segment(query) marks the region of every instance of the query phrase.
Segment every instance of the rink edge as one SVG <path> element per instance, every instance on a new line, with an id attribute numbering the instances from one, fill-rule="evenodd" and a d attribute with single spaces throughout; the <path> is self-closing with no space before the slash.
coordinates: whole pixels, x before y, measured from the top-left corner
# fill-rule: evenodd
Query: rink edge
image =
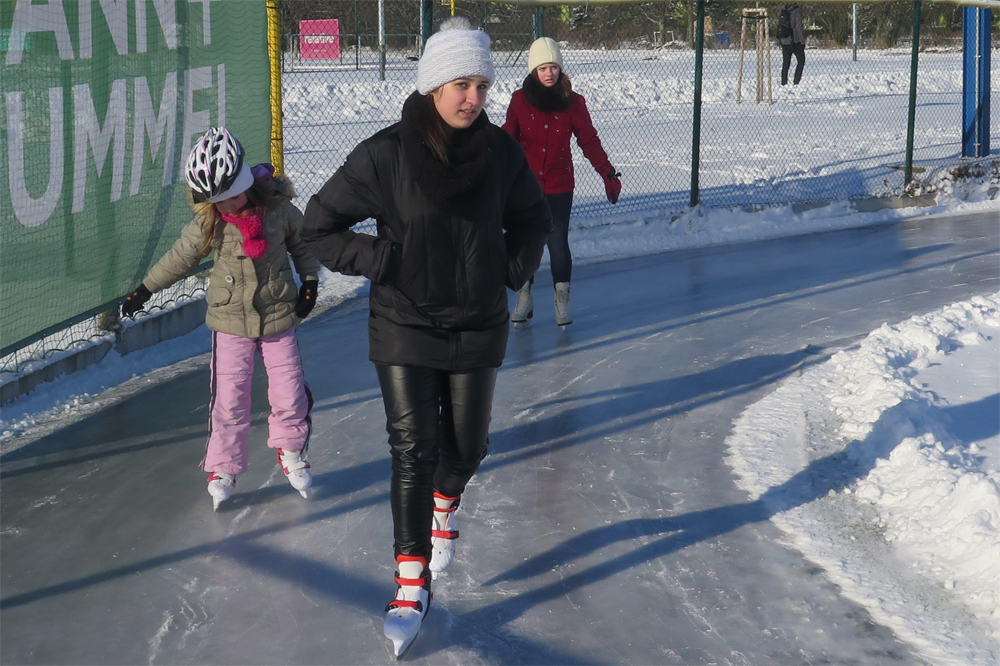
<path id="1" fill-rule="evenodd" d="M 118 331 L 114 342 L 106 341 L 82 349 L 35 370 L 8 381 L 0 386 L 0 407 L 35 389 L 39 385 L 85 368 L 101 361 L 112 349 L 123 355 L 187 334 L 203 323 L 207 305 L 202 297 L 175 308 L 166 310 L 144 318 Z M 932 195 L 927 194 L 914 197 L 900 196 L 888 196 L 851 200 L 852 207 L 859 212 L 870 212 L 916 206 L 921 207 L 936 205 L 936 198 Z M 823 202 L 801 203 L 793 205 L 794 212 L 798 213 L 828 205 L 828 201 Z M 316 318 L 322 311 L 326 311 L 358 297 L 337 300 L 326 307 L 319 308 L 312 318 Z"/>

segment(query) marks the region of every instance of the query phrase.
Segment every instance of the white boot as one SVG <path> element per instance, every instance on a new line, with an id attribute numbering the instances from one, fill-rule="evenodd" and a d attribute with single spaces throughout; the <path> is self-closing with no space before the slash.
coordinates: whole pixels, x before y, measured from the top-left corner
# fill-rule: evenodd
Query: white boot
<path id="1" fill-rule="evenodd" d="M 435 504 L 432 522 L 432 555 L 429 567 L 433 579 L 437 578 L 439 573 L 445 571 L 453 562 L 455 555 L 455 540 L 459 537 L 459 532 L 455 527 L 454 511 L 459 507 L 460 497 L 448 497 L 435 491 L 433 495 Z"/>
<path id="2" fill-rule="evenodd" d="M 228 500 L 234 489 L 236 481 L 234 474 L 212 472 L 208 478 L 208 486 L 207 490 L 213 499 L 213 510 L 217 510 L 221 502 Z"/>
<path id="3" fill-rule="evenodd" d="M 524 323 L 533 317 L 533 303 L 532 284 L 528 280 L 518 292 L 518 299 L 510 319 L 512 323 Z"/>
<path id="4" fill-rule="evenodd" d="M 570 282 L 560 282 L 555 284 L 555 316 L 557 325 L 564 326 L 571 324 L 573 321 L 570 304 Z"/>
<path id="5" fill-rule="evenodd" d="M 312 484 L 312 480 L 309 463 L 305 460 L 305 451 L 293 452 L 289 452 L 278 448 L 277 453 L 278 461 L 290 484 L 295 489 L 305 498 L 308 499 L 308 490 Z"/>
<path id="6" fill-rule="evenodd" d="M 393 644 L 394 653 L 397 659 L 401 658 L 412 644 L 429 609 L 431 599 L 430 586 L 430 575 L 425 557 L 398 555 L 397 560 L 397 568 L 395 579 L 398 586 L 395 599 L 386 606 L 386 616 L 384 626 L 384 634 Z"/>

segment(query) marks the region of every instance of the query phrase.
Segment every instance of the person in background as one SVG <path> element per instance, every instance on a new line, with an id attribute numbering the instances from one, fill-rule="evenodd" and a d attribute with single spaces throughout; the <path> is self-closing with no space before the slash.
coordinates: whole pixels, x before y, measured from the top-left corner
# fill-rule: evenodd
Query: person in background
<path id="1" fill-rule="evenodd" d="M 292 486 L 307 498 L 312 479 L 306 455 L 311 427 L 312 396 L 305 381 L 295 328 L 313 309 L 317 298 L 319 262 L 308 254 L 300 237 L 302 214 L 290 201 L 295 192 L 287 178 L 273 176 L 274 170 L 268 163 L 249 167 L 241 143 L 222 127 L 210 129 L 191 149 L 185 171 L 194 217 L 168 252 L 154 266 L 121 306 L 122 315 L 134 318 L 153 294 L 184 278 L 214 251 L 207 295 L 206 325 L 213 333 L 211 380 L 210 432 L 203 467 L 209 474 L 208 487 L 215 509 L 232 495 L 237 476 L 247 471 L 249 433 L 251 428 L 251 385 L 256 352 L 261 354 L 267 372 L 270 407 L 268 446 L 277 451 L 278 461 Z M 303 286 L 297 290 L 289 263 L 289 252 Z"/>
<path id="2" fill-rule="evenodd" d="M 364 275 L 371 280 L 368 327 L 370 360 L 374 362 L 384 402 L 392 463 L 390 490 L 397 592 L 385 609 L 384 631 L 398 658 L 410 647 L 430 606 L 431 580 L 454 562 L 457 533 L 454 516 L 467 484 L 487 453 L 494 387 L 506 350 L 509 327 L 507 288 L 519 288 L 538 267 L 551 226 L 544 195 L 518 143 L 488 120 L 483 108 L 495 76 L 488 36 L 461 17 L 446 20 L 428 40 L 418 64 L 416 90 L 404 101 L 401 121 L 364 140 L 306 206 L 304 238 L 311 252 L 328 268 L 349 275 Z M 376 236 L 357 233 L 350 228 L 371 217 L 376 221 Z"/>
<path id="3" fill-rule="evenodd" d="M 529 50 L 528 67 L 529 73 L 520 89 L 513 94 L 503 127 L 523 147 L 532 170 L 542 186 L 553 220 L 553 232 L 547 244 L 555 292 L 554 305 L 557 326 L 566 326 L 573 322 L 570 301 L 572 261 L 568 238 L 569 223 L 575 185 L 571 140 L 574 135 L 584 154 L 604 181 L 607 199 L 613 204 L 617 203 L 621 190 L 620 173 L 612 166 L 593 125 L 584 97 L 573 91 L 569 77 L 565 73 L 559 45 L 551 38 L 543 37 L 534 41 Z M 533 277 L 518 287 L 518 299 L 511 317 L 513 323 L 523 323 L 533 317 Z"/>
<path id="4" fill-rule="evenodd" d="M 802 11 L 798 3 L 786 3 L 780 11 L 778 22 L 778 36 L 782 51 L 781 85 L 787 84 L 792 55 L 796 57 L 796 67 L 793 79 L 793 85 L 798 85 L 802 76 L 805 59 L 805 36 L 803 26 Z"/>

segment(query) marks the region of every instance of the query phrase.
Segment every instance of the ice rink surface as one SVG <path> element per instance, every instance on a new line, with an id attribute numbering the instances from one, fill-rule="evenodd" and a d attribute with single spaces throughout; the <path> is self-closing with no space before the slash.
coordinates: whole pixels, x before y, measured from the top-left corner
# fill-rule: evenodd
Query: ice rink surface
<path id="1" fill-rule="evenodd" d="M 537 278 L 535 319 L 513 332 L 497 386 L 489 455 L 463 498 L 457 563 L 434 584 L 435 601 L 407 661 L 430 664 L 846 664 L 922 663 L 913 652 L 828 581 L 822 570 L 788 547 L 761 502 L 750 502 L 723 461 L 725 437 L 744 408 L 874 328 L 998 288 L 1000 228 L 995 212 L 695 250 L 576 267 L 573 283 L 574 324 L 564 331 L 553 324 L 550 280 L 543 270 Z M 1 581 L 0 660 L 6 664 L 379 664 L 392 659 L 381 629 L 384 606 L 393 595 L 388 447 L 375 371 L 367 359 L 366 302 L 357 301 L 312 319 L 299 329 L 308 380 L 317 399 L 310 453 L 316 486 L 308 502 L 287 484 L 267 447 L 265 377 L 258 371 L 250 466 L 229 502 L 213 514 L 199 463 L 205 444 L 209 380 L 205 364 L 144 389 L 104 411 L 36 440 L 0 458 Z"/>

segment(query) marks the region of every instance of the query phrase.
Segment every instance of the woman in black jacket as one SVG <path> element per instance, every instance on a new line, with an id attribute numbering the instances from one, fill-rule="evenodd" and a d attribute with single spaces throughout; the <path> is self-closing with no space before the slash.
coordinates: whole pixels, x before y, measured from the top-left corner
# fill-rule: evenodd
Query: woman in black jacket
<path id="1" fill-rule="evenodd" d="M 392 460 L 391 493 L 398 591 L 386 610 L 385 632 L 399 655 L 409 647 L 429 606 L 431 576 L 443 571 L 454 558 L 454 508 L 485 455 L 495 380 L 506 351 L 508 328 L 507 288 L 517 289 L 536 271 L 552 224 L 542 191 L 517 142 L 487 119 L 483 109 L 494 74 L 488 36 L 461 18 L 448 20 L 428 41 L 418 66 L 417 89 L 404 103 L 401 121 L 363 141 L 307 205 L 303 237 L 313 254 L 330 269 L 349 275 L 364 275 L 371 280 L 369 327 L 370 359 L 375 363 L 384 401 Z M 355 233 L 350 227 L 370 217 L 377 221 L 377 236 Z"/>

